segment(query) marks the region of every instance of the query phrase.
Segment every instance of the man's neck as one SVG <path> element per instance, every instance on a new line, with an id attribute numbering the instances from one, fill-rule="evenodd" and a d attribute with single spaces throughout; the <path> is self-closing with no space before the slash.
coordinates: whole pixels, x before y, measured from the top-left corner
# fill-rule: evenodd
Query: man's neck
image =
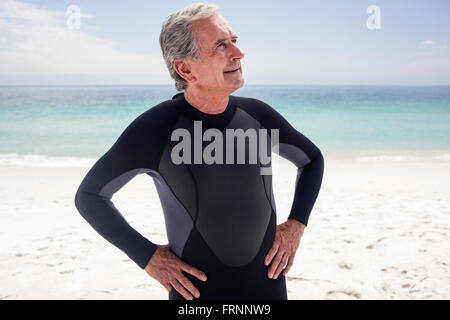
<path id="1" fill-rule="evenodd" d="M 216 114 L 224 112 L 228 104 L 229 100 L 229 94 L 224 93 L 222 94 L 218 94 L 215 92 L 210 93 L 206 92 L 197 93 L 191 90 L 185 90 L 184 96 L 188 103 L 202 112 L 212 114 Z"/>

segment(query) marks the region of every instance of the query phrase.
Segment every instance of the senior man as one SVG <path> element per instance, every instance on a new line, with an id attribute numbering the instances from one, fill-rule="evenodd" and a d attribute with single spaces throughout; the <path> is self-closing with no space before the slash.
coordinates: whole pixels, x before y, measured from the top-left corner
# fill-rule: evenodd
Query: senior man
<path id="1" fill-rule="evenodd" d="M 291 267 L 305 227 L 321 186 L 324 164 L 323 155 L 314 144 L 294 128 L 274 109 L 258 99 L 230 95 L 244 84 L 241 61 L 245 54 L 236 46 L 237 38 L 224 18 L 220 16 L 216 5 L 195 3 L 169 16 L 164 23 L 160 35 L 162 53 L 177 90 L 182 92 L 144 112 L 129 125 L 112 146 L 91 168 L 79 186 L 75 199 L 76 208 L 92 227 L 106 239 L 125 253 L 140 267 L 167 289 L 170 300 L 189 299 L 287 299 L 285 276 Z M 167 246 L 154 244 L 132 228 L 111 201 L 111 196 L 138 174 L 143 173 L 153 178 L 163 209 L 168 240 Z M 272 148 L 297 166 L 297 176 L 292 207 L 287 220 L 277 226 L 271 174 L 263 173 L 264 166 L 260 152 L 256 162 L 248 161 L 255 152 L 255 145 L 266 148 L 270 152 Z M 247 141 L 240 150 L 233 144 L 243 132 Z M 202 138 L 200 142 L 187 140 L 193 136 Z"/>

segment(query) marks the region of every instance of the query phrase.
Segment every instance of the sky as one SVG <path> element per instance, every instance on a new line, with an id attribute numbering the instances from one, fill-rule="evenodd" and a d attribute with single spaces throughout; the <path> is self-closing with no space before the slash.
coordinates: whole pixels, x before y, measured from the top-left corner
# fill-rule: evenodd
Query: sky
<path id="1" fill-rule="evenodd" d="M 239 38 L 237 44 L 246 55 L 241 62 L 245 84 L 375 85 L 450 85 L 450 1 L 446 0 L 377 0 L 251 1 L 213 1 Z M 160 1 L 138 0 L 118 1 L 96 0 L 38 0 L 32 1 L 0 0 L 0 85 L 58 85 L 173 84 L 165 65 L 158 41 L 162 23 L 166 17 L 195 1 Z M 366 12 L 372 4 L 379 8 L 379 29 L 368 29 L 367 20 L 373 21 L 373 12 Z M 73 4 L 80 9 L 80 28 L 76 27 L 66 11 Z"/>

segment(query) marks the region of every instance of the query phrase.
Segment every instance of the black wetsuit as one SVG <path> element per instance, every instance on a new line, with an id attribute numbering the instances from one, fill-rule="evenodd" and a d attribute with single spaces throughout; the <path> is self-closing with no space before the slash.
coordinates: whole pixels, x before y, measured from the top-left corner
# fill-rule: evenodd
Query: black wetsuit
<path id="1" fill-rule="evenodd" d="M 171 150 L 179 141 L 172 141 L 172 132 L 179 128 L 187 129 L 194 138 L 194 121 L 201 120 L 202 129 L 215 128 L 224 133 L 227 129 L 266 129 L 270 135 L 270 129 L 279 129 L 279 155 L 293 162 L 298 167 L 293 204 L 288 218 L 297 220 L 306 225 L 321 186 L 324 166 L 324 159 L 319 149 L 309 140 L 295 129 L 274 109 L 260 100 L 230 95 L 227 107 L 220 115 L 203 113 L 189 104 L 182 93 L 178 93 L 171 99 L 154 106 L 137 117 L 124 131 L 113 145 L 91 168 L 81 183 L 75 197 L 76 208 L 92 227 L 107 240 L 128 255 L 143 270 L 158 247 L 130 226 L 111 201 L 111 196 L 138 174 L 146 173 L 153 178 L 163 209 L 169 245 L 172 251 L 185 262 L 203 271 L 208 276 L 205 283 L 190 274 L 184 273 L 200 291 L 200 299 L 287 299 L 285 276 L 281 273 L 276 280 L 267 278 L 268 266 L 264 266 L 264 260 L 274 240 L 277 222 L 271 175 L 262 175 L 260 170 L 263 166 L 259 160 L 256 164 L 246 160 L 244 164 L 237 163 L 236 144 L 234 150 L 234 164 L 223 163 L 203 164 L 190 163 L 174 164 L 171 157 Z M 168 295 L 170 300 L 185 299 L 173 288 Z M 249 144 L 246 144 L 246 156 L 249 152 Z M 203 147 L 211 143 L 203 141 Z M 224 160 L 226 151 L 224 146 Z"/>

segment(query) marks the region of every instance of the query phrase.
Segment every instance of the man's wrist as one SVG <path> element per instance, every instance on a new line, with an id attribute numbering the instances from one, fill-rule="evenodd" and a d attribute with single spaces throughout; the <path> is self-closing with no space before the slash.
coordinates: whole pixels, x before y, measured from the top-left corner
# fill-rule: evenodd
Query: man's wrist
<path id="1" fill-rule="evenodd" d="M 303 233 L 306 226 L 307 225 L 305 225 L 299 221 L 295 219 L 290 219 L 286 220 L 289 221 L 292 226 L 294 226 L 295 229 L 302 233 Z"/>

